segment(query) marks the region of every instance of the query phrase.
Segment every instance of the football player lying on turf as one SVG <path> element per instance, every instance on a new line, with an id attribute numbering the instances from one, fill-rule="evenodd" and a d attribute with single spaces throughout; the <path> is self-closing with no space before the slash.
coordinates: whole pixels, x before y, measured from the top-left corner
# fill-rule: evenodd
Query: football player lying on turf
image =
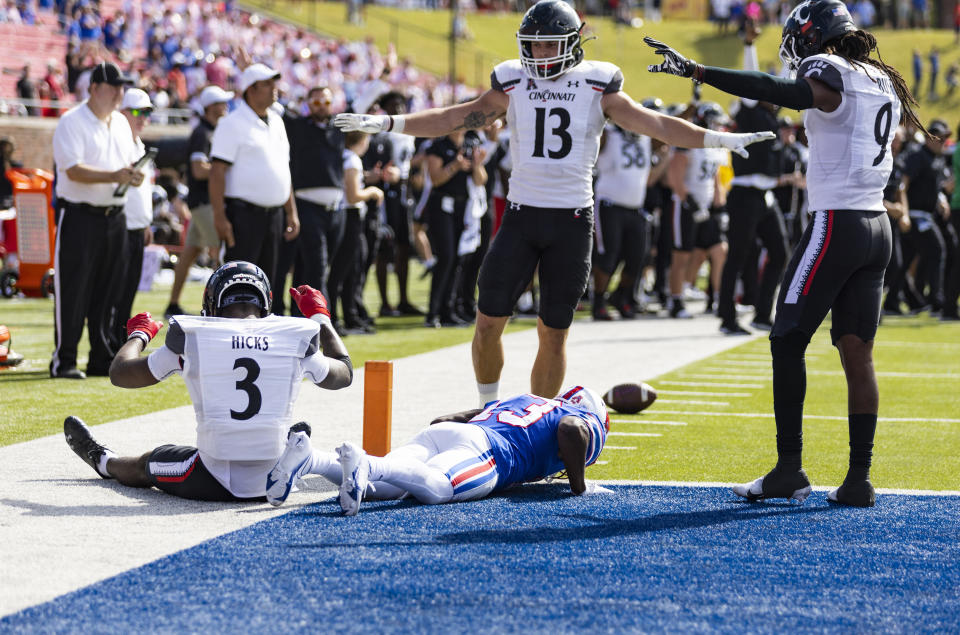
<path id="1" fill-rule="evenodd" d="M 607 412 L 600 394 L 576 385 L 552 399 L 526 394 L 491 403 L 484 409 L 474 409 L 437 418 L 411 441 L 382 457 L 369 456 L 361 448 L 346 442 L 333 453 L 312 449 L 306 432 L 291 431 L 284 454 L 268 477 L 267 498 L 272 505 L 280 505 L 286 500 L 296 479 L 308 474 L 319 474 L 340 486 L 340 503 L 345 515 L 356 515 L 364 496 L 383 500 L 400 498 L 409 494 L 422 503 L 431 504 L 475 500 L 516 484 L 539 480 L 565 469 L 573 494 L 603 490 L 589 485 L 584 480 L 585 467 L 594 463 L 602 451 L 609 426 Z"/>
<path id="2" fill-rule="evenodd" d="M 116 356 L 110 368 L 111 383 L 124 388 L 148 387 L 176 373 L 182 374 L 194 404 L 197 421 L 197 447 L 164 445 L 138 457 L 120 457 L 95 441 L 85 423 L 71 416 L 64 421 L 64 431 L 68 445 L 103 478 L 114 478 L 128 487 L 154 487 L 183 498 L 214 501 L 263 500 L 267 475 L 283 451 L 295 401 L 304 375 L 323 389 L 340 389 L 352 383 L 352 365 L 345 346 L 331 325 L 325 299 L 320 292 L 305 285 L 290 290 L 302 313 L 310 319 L 271 315 L 270 281 L 260 268 L 248 262 L 237 261 L 224 264 L 208 279 L 203 298 L 203 316 L 177 316 L 171 319 L 164 346 L 143 357 L 141 353 L 163 325 L 144 312 L 128 320 L 128 339 Z M 303 422 L 292 429 L 310 429 Z"/>

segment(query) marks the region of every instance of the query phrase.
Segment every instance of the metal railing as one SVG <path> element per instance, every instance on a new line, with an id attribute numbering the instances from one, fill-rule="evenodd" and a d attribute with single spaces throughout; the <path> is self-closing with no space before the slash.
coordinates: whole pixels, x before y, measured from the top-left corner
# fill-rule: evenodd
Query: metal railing
<path id="1" fill-rule="evenodd" d="M 52 109 L 58 111 L 65 111 L 77 105 L 80 101 L 56 100 L 44 100 L 0 97 L 0 115 L 42 117 L 41 113 L 43 109 Z M 188 123 L 197 113 L 190 109 L 176 108 L 165 108 L 163 109 L 156 109 L 152 112 L 150 120 L 153 123 Z M 32 114 L 29 109 L 36 109 Z"/>

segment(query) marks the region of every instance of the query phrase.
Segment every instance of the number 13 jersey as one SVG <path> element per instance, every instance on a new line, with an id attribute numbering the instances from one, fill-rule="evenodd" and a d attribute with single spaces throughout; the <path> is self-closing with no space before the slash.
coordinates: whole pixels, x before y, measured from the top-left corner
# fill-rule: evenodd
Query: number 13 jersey
<path id="1" fill-rule="evenodd" d="M 292 420 L 292 409 L 305 374 L 315 383 L 324 380 L 329 368 L 328 361 L 319 350 L 319 325 L 309 319 L 277 316 L 255 319 L 178 316 L 171 319 L 164 347 L 150 354 L 150 371 L 160 380 L 180 371 L 189 390 L 197 421 L 197 447 L 204 453 L 221 460 L 246 461 L 274 459 L 282 453 L 287 432 Z"/>
<path id="2" fill-rule="evenodd" d="M 571 209 L 593 206 L 592 171 L 597 159 L 600 138 L 606 119 L 600 103 L 603 95 L 620 91 L 624 80 L 620 69 L 613 64 L 595 61 L 584 61 L 557 78 L 550 80 L 528 78 L 518 60 L 509 60 L 496 66 L 491 76 L 491 88 L 505 93 L 509 98 L 507 122 L 511 132 L 511 152 L 513 168 L 510 176 L 508 197 L 511 202 L 538 207 Z"/>
<path id="3" fill-rule="evenodd" d="M 810 108 L 803 113 L 810 146 L 807 180 L 809 209 L 815 211 L 843 209 L 884 211 L 883 193 L 893 166 L 891 146 L 901 114 L 901 105 L 889 77 L 881 70 L 869 65 L 852 64 L 840 56 L 820 54 L 805 58 L 798 69 L 797 78 L 807 77 L 821 81 L 842 94 L 842 101 L 837 110 L 829 113 Z"/>

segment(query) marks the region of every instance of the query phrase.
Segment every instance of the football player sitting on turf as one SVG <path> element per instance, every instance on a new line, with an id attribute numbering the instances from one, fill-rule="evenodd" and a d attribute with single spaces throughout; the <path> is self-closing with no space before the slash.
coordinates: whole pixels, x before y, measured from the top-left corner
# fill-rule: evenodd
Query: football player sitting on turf
<path id="1" fill-rule="evenodd" d="M 270 280 L 258 266 L 240 260 L 223 265 L 209 279 L 203 295 L 203 317 L 177 316 L 171 319 L 164 346 L 143 357 L 141 353 L 163 325 L 144 312 L 128 320 L 128 339 L 110 365 L 111 383 L 126 388 L 148 387 L 176 373 L 183 375 L 194 405 L 197 421 L 197 447 L 164 445 L 138 457 L 120 457 L 95 441 L 85 423 L 70 415 L 63 424 L 68 445 L 103 478 L 114 478 L 128 487 L 154 487 L 183 498 L 214 501 L 263 500 L 267 475 L 283 451 L 301 381 L 305 375 L 322 388 L 339 389 L 352 383 L 352 365 L 344 344 L 333 329 L 323 294 L 305 285 L 290 291 L 306 319 L 271 315 Z M 292 429 L 309 430 L 309 425 L 300 422 Z"/>
<path id="2" fill-rule="evenodd" d="M 437 504 L 480 499 L 492 493 L 523 482 L 537 481 L 565 469 L 573 493 L 579 495 L 598 488 L 588 488 L 584 478 L 585 467 L 595 463 L 603 448 L 609 425 L 607 411 L 600 395 L 589 389 L 576 386 L 551 399 L 525 394 L 488 404 L 485 409 L 474 409 L 437 418 L 411 441 L 382 457 L 369 456 L 360 448 L 348 442 L 340 446 L 335 453 L 312 449 L 306 432 L 291 431 L 284 454 L 268 477 L 267 500 L 277 506 L 285 501 L 296 479 L 308 474 L 319 474 L 340 486 L 340 503 L 345 515 L 355 515 L 364 497 L 388 500 L 411 495 L 422 503 Z"/>

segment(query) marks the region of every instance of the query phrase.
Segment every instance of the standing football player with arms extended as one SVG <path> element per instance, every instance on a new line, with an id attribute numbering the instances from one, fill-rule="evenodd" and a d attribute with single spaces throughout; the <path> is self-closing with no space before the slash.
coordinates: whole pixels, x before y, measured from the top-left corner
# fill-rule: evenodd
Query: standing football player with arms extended
<path id="1" fill-rule="evenodd" d="M 203 298 L 203 316 L 177 316 L 171 319 L 164 346 L 143 357 L 141 353 L 163 325 L 144 312 L 128 321 L 128 339 L 110 366 L 111 382 L 122 388 L 137 388 L 153 385 L 176 373 L 184 376 L 197 416 L 197 447 L 164 445 L 138 457 L 119 457 L 94 439 L 88 427 L 73 415 L 64 420 L 64 435 L 70 447 L 103 478 L 114 478 L 126 487 L 154 487 L 181 498 L 212 501 L 264 501 L 266 476 L 282 454 L 288 434 L 310 430 L 305 422 L 290 426 L 293 407 L 304 375 L 321 388 L 336 390 L 352 383 L 352 363 L 342 342 L 332 326 L 323 294 L 305 285 L 290 291 L 305 318 L 272 315 L 269 277 L 258 267 L 246 261 L 232 261 L 222 266 L 208 279 Z"/>
<path id="2" fill-rule="evenodd" d="M 333 121 L 340 128 L 374 133 L 385 130 L 423 137 L 440 137 L 457 130 L 482 128 L 505 115 L 510 128 L 513 163 L 505 218 L 483 263 L 479 279 L 478 314 L 472 347 L 473 363 L 481 405 L 497 399 L 504 356 L 501 335 L 517 301 L 539 267 L 541 297 L 538 324 L 539 349 L 531 374 L 531 393 L 551 398 L 560 390 L 566 370 L 565 340 L 577 305 L 587 286 L 593 238 L 593 202 L 592 171 L 597 158 L 601 133 L 607 118 L 626 130 L 656 138 L 680 147 L 725 147 L 744 155 L 746 145 L 774 137 L 770 133 L 736 134 L 708 130 L 643 108 L 622 91 L 622 72 L 612 63 L 582 60 L 581 33 L 584 26 L 574 10 L 562 0 L 543 0 L 527 10 L 517 35 L 521 58 L 496 65 L 491 76 L 491 89 L 468 103 L 401 116 L 340 114 Z"/>
<path id="3" fill-rule="evenodd" d="M 652 38 L 644 39 L 665 61 L 648 69 L 694 79 L 732 94 L 802 110 L 811 150 L 807 176 L 809 207 L 813 215 L 785 273 L 770 339 L 773 364 L 773 385 L 778 461 L 776 467 L 765 476 L 733 489 L 736 494 L 753 501 L 771 498 L 806 499 L 812 488 L 801 466 L 803 406 L 806 386 L 805 349 L 828 312 L 832 310 L 831 338 L 837 347 L 847 380 L 850 447 L 849 469 L 842 485 L 828 494 L 830 501 L 862 507 L 875 505 L 875 494 L 869 475 L 880 398 L 872 358 L 873 342 L 879 321 L 884 270 L 890 257 L 892 242 L 890 224 L 883 205 L 883 191 L 892 168 L 891 146 L 898 121 L 904 118 L 926 133 L 911 107 L 916 104 L 899 72 L 869 55 L 877 47 L 874 36 L 856 27 L 841 0 L 805 0 L 791 12 L 784 26 L 779 56 L 797 75 L 792 80 L 762 73 L 705 67 Z"/>

